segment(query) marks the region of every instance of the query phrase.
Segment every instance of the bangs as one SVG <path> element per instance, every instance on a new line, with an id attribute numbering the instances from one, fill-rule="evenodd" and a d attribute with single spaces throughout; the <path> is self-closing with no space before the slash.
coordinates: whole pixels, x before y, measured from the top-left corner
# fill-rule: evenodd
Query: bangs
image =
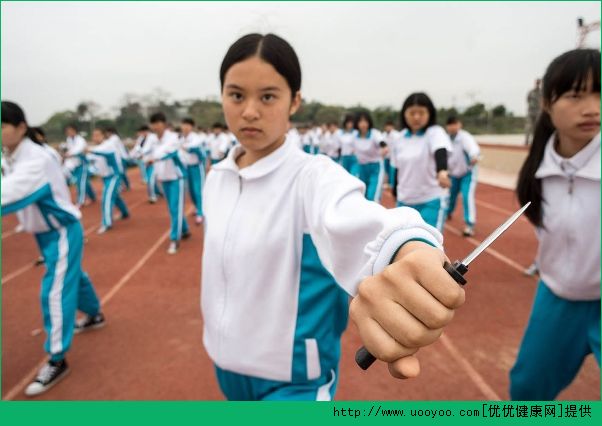
<path id="1" fill-rule="evenodd" d="M 549 67 L 544 80 L 543 94 L 545 99 L 553 102 L 565 93 L 570 91 L 600 93 L 600 52 L 592 49 L 581 49 L 572 51 L 558 57 Z M 587 86 L 591 80 L 591 87 Z"/>

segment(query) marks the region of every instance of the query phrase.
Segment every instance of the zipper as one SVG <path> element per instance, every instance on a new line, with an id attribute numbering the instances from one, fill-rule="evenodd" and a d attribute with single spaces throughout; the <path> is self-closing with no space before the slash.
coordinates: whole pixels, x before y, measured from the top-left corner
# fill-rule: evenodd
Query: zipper
<path id="1" fill-rule="evenodd" d="M 226 258 L 227 247 L 230 243 L 230 234 L 232 227 L 232 221 L 241 197 L 243 186 L 242 176 L 238 175 L 239 185 L 239 189 L 238 196 L 228 219 L 222 254 L 222 270 L 224 291 L 223 292 L 223 305 L 222 310 L 218 324 L 219 341 L 218 348 L 218 356 L 221 356 L 223 342 L 223 338 L 225 330 L 225 318 L 228 294 L 228 284 L 226 270 Z"/>

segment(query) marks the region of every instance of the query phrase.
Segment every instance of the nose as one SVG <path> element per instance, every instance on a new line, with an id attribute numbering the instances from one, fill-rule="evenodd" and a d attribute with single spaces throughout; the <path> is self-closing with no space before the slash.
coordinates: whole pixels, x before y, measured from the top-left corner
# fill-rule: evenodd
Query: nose
<path id="1" fill-rule="evenodd" d="M 599 95 L 590 94 L 590 96 L 588 96 L 583 104 L 582 114 L 588 117 L 593 118 L 600 118 L 600 99 Z"/>
<path id="2" fill-rule="evenodd" d="M 250 99 L 245 103 L 242 114 L 242 118 L 247 121 L 253 121 L 258 119 L 259 117 L 259 110 L 256 101 Z"/>

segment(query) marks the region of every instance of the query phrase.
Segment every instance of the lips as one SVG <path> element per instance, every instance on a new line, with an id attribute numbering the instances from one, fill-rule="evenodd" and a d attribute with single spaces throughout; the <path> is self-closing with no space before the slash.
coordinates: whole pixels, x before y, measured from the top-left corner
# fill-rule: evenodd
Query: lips
<path id="1" fill-rule="evenodd" d="M 256 128 L 252 127 L 243 127 L 245 128 L 241 128 L 241 132 L 247 135 L 255 135 L 261 132 L 261 129 Z"/>
<path id="2" fill-rule="evenodd" d="M 589 121 L 581 123 L 576 126 L 584 130 L 591 130 L 600 127 L 600 122 L 598 121 Z"/>

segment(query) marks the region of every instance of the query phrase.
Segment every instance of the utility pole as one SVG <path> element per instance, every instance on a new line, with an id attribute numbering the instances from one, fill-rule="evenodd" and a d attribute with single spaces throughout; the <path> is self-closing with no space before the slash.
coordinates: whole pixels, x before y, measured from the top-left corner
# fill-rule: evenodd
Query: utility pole
<path id="1" fill-rule="evenodd" d="M 583 48 L 585 44 L 585 39 L 589 33 L 600 29 L 600 20 L 587 24 L 585 24 L 584 19 L 580 16 L 577 20 L 577 28 L 578 32 L 577 43 L 577 48 Z"/>

